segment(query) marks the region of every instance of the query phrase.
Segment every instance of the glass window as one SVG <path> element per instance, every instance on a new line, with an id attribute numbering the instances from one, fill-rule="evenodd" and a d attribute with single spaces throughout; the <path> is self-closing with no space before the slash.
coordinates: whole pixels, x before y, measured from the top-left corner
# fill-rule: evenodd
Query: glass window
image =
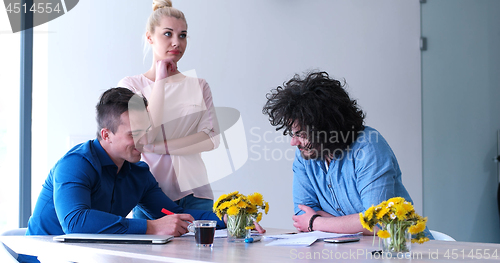
<path id="1" fill-rule="evenodd" d="M 35 205 L 43 184 L 49 172 L 48 155 L 47 113 L 48 111 L 48 37 L 50 33 L 48 29 L 50 22 L 35 27 L 33 37 L 33 93 L 32 126 L 32 189 L 31 193 L 32 205 L 33 210 Z"/>
<path id="2" fill-rule="evenodd" d="M 0 88 L 2 91 L 0 98 L 0 173 L 1 177 L 0 190 L 0 228 L 0 233 L 6 230 L 19 227 L 19 150 L 20 84 L 20 33 L 13 34 L 10 25 L 7 14 L 3 9 L 0 13 L 0 41 L 1 45 L 0 52 Z"/>

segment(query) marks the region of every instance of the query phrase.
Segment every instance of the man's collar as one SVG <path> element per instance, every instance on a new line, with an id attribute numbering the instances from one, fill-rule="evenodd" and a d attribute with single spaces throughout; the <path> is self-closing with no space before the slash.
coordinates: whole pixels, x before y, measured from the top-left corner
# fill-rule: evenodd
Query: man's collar
<path id="1" fill-rule="evenodd" d="M 116 170 L 117 169 L 116 165 L 109 156 L 102 146 L 97 138 L 92 141 L 98 158 L 101 164 L 101 166 L 114 166 Z M 131 168 L 131 164 L 127 161 L 125 160 L 119 172 L 118 173 L 119 178 L 123 178 L 124 177 L 130 172 Z"/>
<path id="2" fill-rule="evenodd" d="M 94 148 L 96 149 L 97 158 L 99 159 L 99 160 L 102 166 L 116 165 L 115 164 L 104 149 L 97 138 L 93 141 Z"/>

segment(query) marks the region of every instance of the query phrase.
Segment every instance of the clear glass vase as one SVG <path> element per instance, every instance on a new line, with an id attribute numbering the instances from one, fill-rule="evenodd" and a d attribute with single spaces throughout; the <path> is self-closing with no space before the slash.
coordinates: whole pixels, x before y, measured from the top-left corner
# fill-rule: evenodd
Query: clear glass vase
<path id="1" fill-rule="evenodd" d="M 250 229 L 246 229 L 247 226 L 252 226 L 253 222 L 252 216 L 245 213 L 241 213 L 232 216 L 228 216 L 227 225 L 227 238 L 228 242 L 244 242 L 245 239 L 250 237 Z"/>
<path id="2" fill-rule="evenodd" d="M 411 258 L 411 235 L 408 231 L 407 225 L 398 223 L 390 223 L 392 224 L 387 224 L 384 230 L 387 230 L 390 235 L 390 237 L 382 239 L 382 250 L 387 258 Z"/>

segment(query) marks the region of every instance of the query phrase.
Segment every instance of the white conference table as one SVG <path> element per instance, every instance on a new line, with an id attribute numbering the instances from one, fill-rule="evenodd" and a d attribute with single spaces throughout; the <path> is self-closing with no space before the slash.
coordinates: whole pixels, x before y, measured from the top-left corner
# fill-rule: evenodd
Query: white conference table
<path id="1" fill-rule="evenodd" d="M 373 247 L 373 236 L 363 236 L 360 242 L 338 244 L 326 243 L 320 240 L 308 247 L 301 247 L 265 246 L 269 241 L 264 241 L 252 243 L 228 243 L 226 238 L 216 238 L 212 249 L 208 248 L 199 248 L 195 245 L 194 236 L 175 238 L 167 244 L 159 245 L 129 244 L 73 243 L 63 243 L 51 240 L 53 236 L 0 236 L 2 242 L 18 253 L 34 255 L 38 255 L 42 261 L 53 262 L 63 261 L 80 262 L 188 262 L 303 262 L 329 261 L 333 260 L 369 262 L 377 261 L 390 262 L 409 262 L 409 259 L 386 258 L 379 255 L 372 255 L 371 251 L 380 250 L 377 237 Z M 423 244 L 412 244 L 411 262 L 457 262 L 500 261 L 500 244 L 464 242 L 436 241 L 430 241 Z M 268 229 L 268 234 L 278 234 L 290 232 L 288 230 Z"/>

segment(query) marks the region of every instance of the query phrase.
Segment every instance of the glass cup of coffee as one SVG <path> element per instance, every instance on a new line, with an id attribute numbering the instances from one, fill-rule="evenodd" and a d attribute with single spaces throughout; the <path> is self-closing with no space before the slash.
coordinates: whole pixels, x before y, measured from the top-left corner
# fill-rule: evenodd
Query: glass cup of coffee
<path id="1" fill-rule="evenodd" d="M 188 226 L 188 231 L 193 232 L 195 236 L 195 240 L 198 247 L 212 247 L 213 245 L 214 238 L 217 221 L 207 220 L 196 220 Z"/>

